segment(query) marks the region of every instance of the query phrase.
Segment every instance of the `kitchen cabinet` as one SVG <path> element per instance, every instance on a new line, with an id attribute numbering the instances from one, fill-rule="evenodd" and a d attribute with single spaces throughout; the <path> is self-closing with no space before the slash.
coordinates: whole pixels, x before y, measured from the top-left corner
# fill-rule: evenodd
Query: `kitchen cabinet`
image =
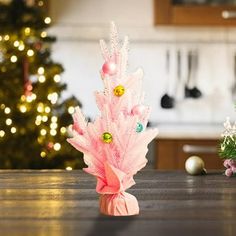
<path id="1" fill-rule="evenodd" d="M 172 170 L 177 169 L 184 169 L 187 158 L 193 155 L 200 156 L 203 160 L 205 164 L 206 169 L 223 169 L 223 164 L 222 166 L 223 161 L 219 158 L 218 154 L 218 150 L 219 140 L 215 139 L 168 139 L 162 138 L 164 139 L 159 139 L 155 140 L 156 144 L 155 143 L 156 149 L 156 163 L 155 165 L 156 169 Z"/>
<path id="2" fill-rule="evenodd" d="M 236 26 L 236 1 L 234 0 L 180 0 L 154 0 L 154 21 L 155 25 L 186 26 Z"/>

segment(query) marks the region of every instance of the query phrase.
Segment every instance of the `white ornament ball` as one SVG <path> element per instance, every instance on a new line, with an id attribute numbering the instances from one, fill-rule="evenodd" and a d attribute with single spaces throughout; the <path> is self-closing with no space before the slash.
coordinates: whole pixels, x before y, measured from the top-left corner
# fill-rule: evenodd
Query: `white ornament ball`
<path id="1" fill-rule="evenodd" d="M 191 175 L 197 175 L 206 174 L 206 169 L 204 167 L 204 163 L 202 159 L 200 157 L 196 156 L 192 156 L 188 158 L 185 163 L 185 168 L 188 174 L 189 173 Z"/>

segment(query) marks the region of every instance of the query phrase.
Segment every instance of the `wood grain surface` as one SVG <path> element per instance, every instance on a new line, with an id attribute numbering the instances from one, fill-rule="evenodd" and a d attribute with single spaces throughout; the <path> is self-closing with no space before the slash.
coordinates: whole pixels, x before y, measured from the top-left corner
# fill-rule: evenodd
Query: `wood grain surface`
<path id="1" fill-rule="evenodd" d="M 222 175 L 222 171 L 211 172 L 204 176 L 189 176 L 185 172 L 177 171 L 168 172 L 164 171 L 146 170 L 137 174 L 136 179 L 137 184 L 128 191 L 138 198 L 140 206 L 140 215 L 132 217 L 108 217 L 99 214 L 98 201 L 98 196 L 95 191 L 95 179 L 82 171 L 29 171 L 1 171 L 0 172 L 0 236 L 27 236 L 48 235 L 52 236 L 71 235 L 83 236 L 124 235 L 156 235 L 160 236 L 165 235 L 194 235 L 212 235 L 217 236 L 227 235 L 231 236 L 236 235 L 236 178 L 228 178 Z"/>

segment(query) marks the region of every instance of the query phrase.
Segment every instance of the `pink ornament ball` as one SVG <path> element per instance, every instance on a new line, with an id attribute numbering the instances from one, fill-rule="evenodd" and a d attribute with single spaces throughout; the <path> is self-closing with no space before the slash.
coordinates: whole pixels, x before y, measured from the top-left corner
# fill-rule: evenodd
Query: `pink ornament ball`
<path id="1" fill-rule="evenodd" d="M 137 105 L 135 106 L 134 106 L 131 112 L 132 115 L 140 115 L 144 113 L 146 109 L 146 107 L 142 105 Z"/>
<path id="2" fill-rule="evenodd" d="M 112 76 L 112 75 L 116 74 L 117 70 L 117 68 L 116 64 L 112 61 L 107 61 L 109 62 L 105 62 L 102 67 L 102 71 L 104 74 Z"/>
<path id="3" fill-rule="evenodd" d="M 233 170 L 232 172 L 231 168 L 227 168 L 229 169 L 226 169 L 225 174 L 227 177 L 231 177 L 233 174 Z"/>
<path id="4" fill-rule="evenodd" d="M 226 159 L 223 164 L 225 166 L 223 167 L 229 168 L 230 167 L 229 160 L 230 159 Z"/>
<path id="5" fill-rule="evenodd" d="M 236 173 L 236 166 L 232 166 L 231 169 L 234 174 Z"/>

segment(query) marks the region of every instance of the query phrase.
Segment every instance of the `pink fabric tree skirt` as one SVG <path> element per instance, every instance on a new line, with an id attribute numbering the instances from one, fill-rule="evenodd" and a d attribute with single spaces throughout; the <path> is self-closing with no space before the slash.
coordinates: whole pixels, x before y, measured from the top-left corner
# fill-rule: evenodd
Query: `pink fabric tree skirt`
<path id="1" fill-rule="evenodd" d="M 106 194 L 100 195 L 100 211 L 102 214 L 116 216 L 123 216 L 138 215 L 139 213 L 139 206 L 136 197 L 128 193 L 124 192 L 120 193 L 114 194 Z"/>

